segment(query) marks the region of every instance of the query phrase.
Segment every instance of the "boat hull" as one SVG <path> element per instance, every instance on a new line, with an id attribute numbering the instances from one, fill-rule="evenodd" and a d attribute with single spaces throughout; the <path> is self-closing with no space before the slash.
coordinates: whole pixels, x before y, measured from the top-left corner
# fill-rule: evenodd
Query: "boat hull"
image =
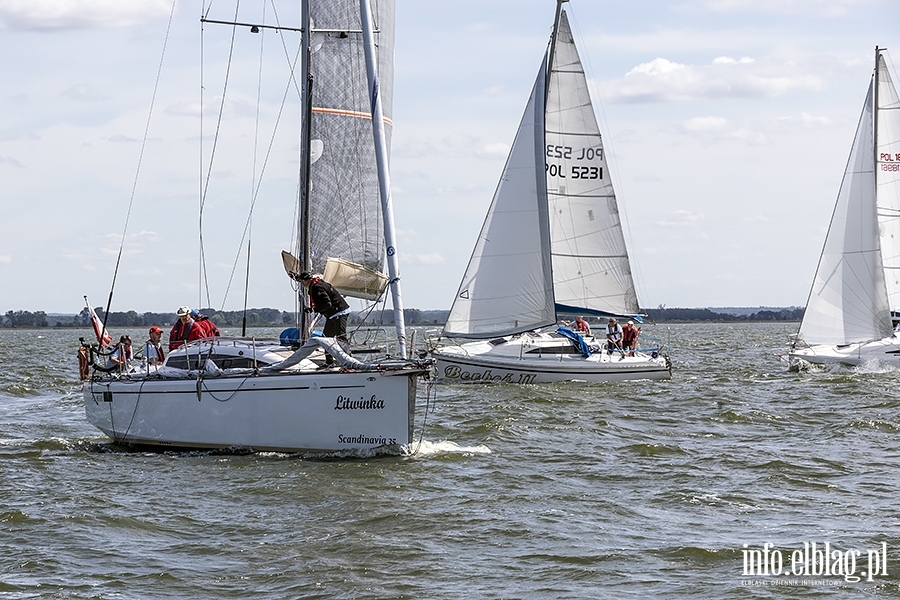
<path id="1" fill-rule="evenodd" d="M 412 442 L 417 378 L 423 371 L 407 369 L 387 372 L 336 372 L 279 374 L 193 379 L 120 379 L 87 381 L 83 388 L 87 420 L 116 442 L 128 445 L 182 448 L 250 448 L 254 450 L 283 452 L 365 450 L 381 447 L 399 447 Z"/>
<path id="2" fill-rule="evenodd" d="M 671 379 L 670 360 L 660 353 L 636 353 L 635 357 L 620 354 L 596 353 L 586 358 L 577 353 L 553 353 L 549 343 L 558 345 L 558 341 L 543 337 L 538 338 L 513 339 L 497 347 L 490 342 L 475 342 L 436 349 L 431 353 L 436 362 L 437 376 L 441 381 L 452 383 L 505 383 L 534 384 L 567 381 L 604 382 L 644 379 Z"/>
<path id="3" fill-rule="evenodd" d="M 833 364 L 840 364 L 852 366 L 858 366 L 863 363 L 875 361 L 900 367 L 900 338 L 893 336 L 879 340 L 845 345 L 813 345 L 801 348 L 795 348 L 787 354 L 788 359 L 792 366 L 798 366 L 804 362 L 826 365 Z"/>

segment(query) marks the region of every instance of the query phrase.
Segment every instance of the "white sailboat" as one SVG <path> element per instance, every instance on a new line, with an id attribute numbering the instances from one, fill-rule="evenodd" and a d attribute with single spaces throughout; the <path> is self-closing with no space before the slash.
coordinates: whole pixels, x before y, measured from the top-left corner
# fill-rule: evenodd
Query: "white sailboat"
<path id="1" fill-rule="evenodd" d="M 886 63 L 884 49 L 876 48 L 875 66 L 823 249 L 799 331 L 786 355 L 793 366 L 808 363 L 857 365 L 872 359 L 900 366 L 900 339 L 894 331 L 892 320 L 900 310 L 900 102 Z"/>
<path id="2" fill-rule="evenodd" d="M 405 346 L 387 168 L 387 147 L 383 113 L 390 111 L 392 83 L 394 0 L 378 0 L 374 24 L 368 0 L 302 0 L 302 45 L 304 72 L 301 148 L 302 180 L 308 183 L 300 213 L 304 231 L 298 251 L 307 271 L 325 264 L 328 258 L 378 276 L 382 288 L 391 280 L 401 358 L 363 364 L 344 353 L 334 339 L 312 338 L 300 347 L 246 338 L 218 338 L 194 341 L 170 353 L 161 368 L 136 368 L 123 372 L 106 373 L 97 368 L 83 387 L 87 419 L 116 442 L 134 446 L 194 448 L 246 448 L 275 451 L 380 451 L 396 453 L 412 441 L 417 381 L 427 370 L 427 363 L 404 360 Z M 341 367 L 323 369 L 314 359 L 323 349 L 336 357 Z M 338 235 L 328 224 L 335 222 L 334 211 L 339 199 L 347 213 Z M 387 254 L 390 278 L 380 274 Z M 373 293 L 369 282 L 363 293 Z"/>
<path id="3" fill-rule="evenodd" d="M 442 334 L 449 338 L 475 338 L 480 340 L 455 345 L 445 344 L 432 349 L 440 378 L 455 382 L 490 381 L 533 383 L 569 380 L 604 381 L 645 378 L 662 379 L 671 377 L 669 358 L 658 347 L 630 354 L 605 349 L 606 339 L 566 337 L 572 332 L 540 329 L 557 324 L 557 313 L 639 318 L 639 308 L 612 183 L 584 72 L 562 4 L 568 0 L 558 0 L 553 33 L 494 197 Z"/>

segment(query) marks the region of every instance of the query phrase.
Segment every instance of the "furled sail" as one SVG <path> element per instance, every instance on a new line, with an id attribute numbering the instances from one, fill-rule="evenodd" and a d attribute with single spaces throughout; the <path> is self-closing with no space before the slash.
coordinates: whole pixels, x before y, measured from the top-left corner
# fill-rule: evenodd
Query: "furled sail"
<path id="1" fill-rule="evenodd" d="M 555 52 L 550 74 L 546 111 L 546 152 L 548 193 L 550 208 L 552 266 L 557 309 L 561 312 L 623 315 L 639 313 L 639 308 L 615 195 L 598 126 L 591 102 L 586 78 L 574 41 L 565 11 L 560 14 Z"/>
<path id="2" fill-rule="evenodd" d="M 875 198 L 875 162 L 873 121 L 874 77 L 868 92 L 811 291 L 800 329 L 800 337 L 808 344 L 846 344 L 889 337 L 892 332 L 878 232 L 879 226 Z"/>
<path id="3" fill-rule="evenodd" d="M 876 104 L 877 115 L 876 150 L 875 148 L 876 170 L 877 201 L 881 248 L 890 310 L 895 314 L 900 313 L 900 99 L 893 84 L 884 56 L 880 52 L 877 59 L 878 79 Z"/>
<path id="4" fill-rule="evenodd" d="M 313 76 L 312 97 L 309 223 L 310 259 L 313 272 L 324 273 L 328 258 L 342 259 L 381 273 L 383 269 L 385 248 L 375 155 L 372 142 L 371 106 L 369 97 L 358 0 L 332 0 L 312 3 L 310 10 L 312 25 L 310 72 Z M 373 16 L 376 28 L 378 77 L 385 121 L 389 126 L 392 110 L 394 23 L 394 0 L 373 0 Z M 386 140 L 389 148 L 391 128 L 386 128 Z"/>
<path id="5" fill-rule="evenodd" d="M 555 323 L 553 287 L 550 260 L 546 186 L 544 163 L 544 112 L 546 69 L 546 57 L 540 70 L 493 199 L 444 329 L 444 334 L 451 337 L 492 337 L 522 332 Z"/>

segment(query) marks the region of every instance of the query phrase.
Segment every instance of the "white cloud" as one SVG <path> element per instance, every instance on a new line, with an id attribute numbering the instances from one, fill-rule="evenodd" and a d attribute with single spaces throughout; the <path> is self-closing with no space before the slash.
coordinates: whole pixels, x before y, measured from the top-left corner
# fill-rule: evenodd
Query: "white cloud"
<path id="1" fill-rule="evenodd" d="M 704 218 L 704 214 L 698 214 L 683 210 L 678 210 L 671 214 L 660 219 L 654 221 L 655 224 L 662 227 L 697 227 Z"/>
<path id="2" fill-rule="evenodd" d="M 65 90 L 61 94 L 61 96 L 80 101 L 99 101 L 107 98 L 94 91 L 90 86 L 84 84 L 80 84 L 71 87 Z"/>
<path id="3" fill-rule="evenodd" d="M 405 263 L 410 263 L 430 265 L 445 263 L 444 257 L 439 252 L 432 252 L 425 254 L 400 254 L 401 261 Z"/>
<path id="4" fill-rule="evenodd" d="M 686 121 L 683 125 L 683 130 L 690 132 L 708 132 L 712 131 L 719 132 L 726 130 L 728 123 L 727 119 L 719 117 L 696 117 Z"/>
<path id="5" fill-rule="evenodd" d="M 0 263 L 3 263 L 8 264 L 12 263 L 12 257 L 8 255 L 0 255 Z"/>
<path id="6" fill-rule="evenodd" d="M 64 0 L 4 0 L 0 5 L 0 29 L 15 30 L 48 30 L 79 29 L 114 26 L 129 26 L 167 17 L 173 4 L 166 0 L 80 0 L 76 2 Z"/>
<path id="7" fill-rule="evenodd" d="M 828 126 L 832 124 L 832 120 L 824 116 L 816 116 L 803 112 L 800 117 L 800 119 L 804 126 L 808 128 L 813 128 L 817 127 Z"/>
<path id="8" fill-rule="evenodd" d="M 836 18 L 847 14 L 853 9 L 858 9 L 859 5 L 873 3 L 863 0 L 703 0 L 705 7 L 715 12 L 730 13 L 751 12 L 788 15 L 814 15 L 818 17 Z"/>
<path id="9" fill-rule="evenodd" d="M 796 63 L 772 61 L 761 62 L 749 57 L 738 59 L 720 56 L 707 65 L 692 65 L 677 63 L 664 58 L 657 58 L 649 62 L 640 64 L 627 72 L 622 79 L 601 83 L 601 97 L 615 103 L 663 102 L 731 98 L 746 98 L 777 97 L 796 90 L 803 91 L 824 89 L 824 80 L 813 74 L 802 71 Z"/>
<path id="10" fill-rule="evenodd" d="M 499 142 L 497 143 L 483 144 L 477 152 L 477 156 L 485 158 L 502 158 L 507 156 L 509 152 L 509 146 L 505 143 Z"/>
<path id="11" fill-rule="evenodd" d="M 8 164 L 12 166 L 19 167 L 24 167 L 21 163 L 15 159 L 9 156 L 5 157 L 0 156 L 0 164 Z"/>

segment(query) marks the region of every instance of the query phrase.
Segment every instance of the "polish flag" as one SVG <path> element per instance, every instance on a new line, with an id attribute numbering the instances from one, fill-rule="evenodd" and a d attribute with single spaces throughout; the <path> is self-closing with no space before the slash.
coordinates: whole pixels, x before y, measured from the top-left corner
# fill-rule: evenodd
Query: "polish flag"
<path id="1" fill-rule="evenodd" d="M 95 334 L 99 343 L 104 347 L 108 346 L 112 339 L 110 335 L 104 330 L 102 322 L 94 310 L 90 305 L 88 301 L 88 297 L 84 296 L 87 308 L 90 311 L 92 324 Z"/>

